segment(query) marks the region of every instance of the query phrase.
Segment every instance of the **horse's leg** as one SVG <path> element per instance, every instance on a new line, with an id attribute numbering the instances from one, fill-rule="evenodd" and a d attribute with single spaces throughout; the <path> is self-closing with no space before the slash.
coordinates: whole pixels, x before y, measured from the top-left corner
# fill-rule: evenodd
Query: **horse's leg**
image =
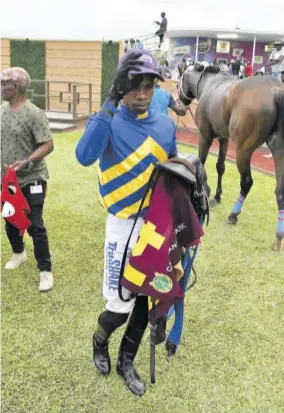
<path id="1" fill-rule="evenodd" d="M 272 139 L 271 144 L 269 141 L 268 145 L 272 153 L 274 161 L 276 173 L 276 188 L 275 192 L 276 196 L 276 200 L 278 205 L 278 216 L 276 232 L 276 238 L 271 248 L 275 251 L 280 251 L 282 248 L 282 241 L 284 237 L 284 140 L 281 136 L 280 139 Z"/>
<path id="2" fill-rule="evenodd" d="M 215 200 L 218 203 L 222 202 L 221 201 L 222 187 L 222 178 L 225 171 L 225 161 L 228 148 L 228 139 L 223 138 L 219 138 L 219 150 L 218 159 L 216 165 L 216 167 L 218 175 L 218 182 L 216 191 Z"/>
<path id="3" fill-rule="evenodd" d="M 212 144 L 213 140 L 213 135 L 212 137 L 209 133 L 203 134 L 199 133 L 199 157 L 203 165 L 205 165 L 206 160 L 208 156 L 209 150 Z M 216 203 L 215 199 L 210 199 L 209 203 L 210 209 L 213 209 L 216 205 Z"/>
<path id="4" fill-rule="evenodd" d="M 211 135 L 203 134 L 200 131 L 199 136 L 199 158 L 203 165 L 205 165 L 206 160 L 208 156 L 209 150 L 211 146 L 213 141 L 213 137 Z"/>
<path id="5" fill-rule="evenodd" d="M 252 178 L 250 164 L 252 153 L 252 151 L 248 152 L 243 151 L 242 148 L 237 148 L 236 157 L 237 166 L 240 174 L 240 184 L 241 190 L 238 198 L 235 204 L 229 217 L 228 218 L 228 222 L 231 224 L 236 224 L 238 220 L 237 216 L 241 213 L 242 206 L 246 197 L 248 194 L 253 184 L 253 180 Z"/>

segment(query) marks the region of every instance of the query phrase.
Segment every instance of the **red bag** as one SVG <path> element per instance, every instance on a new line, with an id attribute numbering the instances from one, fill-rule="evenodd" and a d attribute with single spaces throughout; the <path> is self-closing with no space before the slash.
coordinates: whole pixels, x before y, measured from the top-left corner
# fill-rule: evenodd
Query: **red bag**
<path id="1" fill-rule="evenodd" d="M 8 167 L 5 175 L 3 176 L 2 181 L 1 206 L 1 214 L 3 218 L 4 218 L 14 226 L 20 231 L 20 235 L 23 235 L 26 229 L 30 227 L 31 223 L 28 219 L 26 215 L 30 212 L 30 208 L 28 203 L 22 192 L 17 180 L 16 171 L 12 168 Z"/>

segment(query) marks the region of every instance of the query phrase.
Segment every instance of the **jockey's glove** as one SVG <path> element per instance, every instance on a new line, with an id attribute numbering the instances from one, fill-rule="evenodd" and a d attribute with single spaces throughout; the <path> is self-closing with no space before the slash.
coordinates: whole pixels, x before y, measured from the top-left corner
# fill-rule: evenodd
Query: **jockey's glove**
<path id="1" fill-rule="evenodd" d="M 109 94 L 109 98 L 113 99 L 118 103 L 127 93 L 131 91 L 132 88 L 131 75 L 128 73 L 133 70 L 136 72 L 140 72 L 140 66 L 144 64 L 144 61 L 138 60 L 141 54 L 137 53 L 131 53 L 125 60 L 122 65 L 118 69 L 114 78 Z"/>

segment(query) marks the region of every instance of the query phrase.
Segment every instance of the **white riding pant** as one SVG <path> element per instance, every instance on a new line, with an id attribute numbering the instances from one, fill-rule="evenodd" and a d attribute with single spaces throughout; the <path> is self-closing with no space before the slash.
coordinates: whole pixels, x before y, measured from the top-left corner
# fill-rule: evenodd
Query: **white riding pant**
<path id="1" fill-rule="evenodd" d="M 104 270 L 103 291 L 103 295 L 106 301 L 106 309 L 113 312 L 120 313 L 130 313 L 132 310 L 135 302 L 135 298 L 126 303 L 119 298 L 118 290 L 120 271 L 123 255 L 127 241 L 134 223 L 134 219 L 124 219 L 118 218 L 109 213 L 106 223 L 105 249 L 104 256 Z M 129 244 L 127 257 L 125 266 L 127 265 L 133 249 L 136 243 L 140 229 L 144 222 L 143 218 L 138 218 L 138 219 Z M 124 288 L 122 288 L 122 293 L 124 298 L 129 297 L 130 292 Z"/>

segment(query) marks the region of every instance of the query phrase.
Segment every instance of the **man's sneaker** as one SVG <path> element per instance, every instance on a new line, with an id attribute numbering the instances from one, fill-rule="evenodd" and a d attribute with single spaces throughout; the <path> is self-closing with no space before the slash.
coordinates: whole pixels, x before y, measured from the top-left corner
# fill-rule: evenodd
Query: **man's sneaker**
<path id="1" fill-rule="evenodd" d="M 45 271 L 41 271 L 40 274 L 40 278 L 39 291 L 44 292 L 49 290 L 52 289 L 53 285 L 53 277 L 52 272 Z"/>
<path id="2" fill-rule="evenodd" d="M 21 252 L 23 253 L 14 253 L 10 260 L 6 263 L 5 268 L 7 270 L 13 270 L 17 268 L 22 264 L 27 261 L 27 256 L 25 251 Z"/>

